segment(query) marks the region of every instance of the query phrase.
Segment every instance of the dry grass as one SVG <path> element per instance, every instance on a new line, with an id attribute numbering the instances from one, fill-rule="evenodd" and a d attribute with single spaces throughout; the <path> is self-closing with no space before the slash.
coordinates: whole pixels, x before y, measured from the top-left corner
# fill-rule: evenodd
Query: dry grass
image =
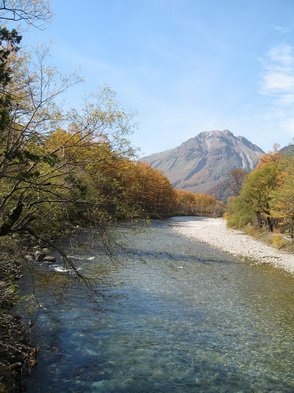
<path id="1" fill-rule="evenodd" d="M 243 229 L 246 234 L 258 240 L 263 242 L 265 244 L 273 247 L 279 250 L 290 252 L 294 252 L 294 245 L 290 238 L 288 238 L 283 234 L 279 232 L 274 232 L 272 233 L 265 230 L 262 230 L 251 225 L 251 224 L 247 224 Z"/>

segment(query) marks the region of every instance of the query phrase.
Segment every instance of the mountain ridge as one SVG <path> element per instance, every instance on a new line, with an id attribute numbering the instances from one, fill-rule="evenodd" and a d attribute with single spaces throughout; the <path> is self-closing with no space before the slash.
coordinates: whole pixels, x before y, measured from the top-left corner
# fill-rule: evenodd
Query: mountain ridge
<path id="1" fill-rule="evenodd" d="M 264 154 L 263 150 L 242 136 L 235 136 L 230 130 L 220 130 L 204 131 L 182 143 L 178 147 L 161 152 L 142 158 L 143 161 L 160 170 L 167 176 L 175 187 L 182 188 L 194 192 L 200 192 L 211 193 L 217 196 L 215 191 L 221 183 L 225 181 L 230 171 L 236 168 L 241 168 L 248 172 L 252 170 L 257 164 L 261 155 Z"/>

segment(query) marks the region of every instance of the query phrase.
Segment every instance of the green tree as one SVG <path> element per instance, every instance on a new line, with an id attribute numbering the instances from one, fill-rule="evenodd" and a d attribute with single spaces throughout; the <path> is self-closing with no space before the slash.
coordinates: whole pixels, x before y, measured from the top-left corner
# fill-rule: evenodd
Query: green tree
<path id="1" fill-rule="evenodd" d="M 288 232 L 293 240 L 294 238 L 294 156 L 289 156 L 282 159 L 282 169 L 279 174 L 278 183 L 278 187 L 274 193 L 271 206 L 271 210 L 273 215 L 278 221 L 280 226 L 283 230 Z"/>
<path id="2" fill-rule="evenodd" d="M 19 44 L 21 40 L 21 36 L 14 30 L 10 31 L 6 28 L 1 28 L 0 31 L 0 91 L 0 138 L 2 136 L 8 126 L 10 121 L 11 121 L 10 112 L 12 97 L 11 93 L 7 89 L 12 77 L 12 70 L 9 63 L 9 60 L 13 53 L 17 52 L 19 48 Z"/>
<path id="3" fill-rule="evenodd" d="M 273 194 L 276 189 L 278 184 L 279 164 L 279 160 L 270 160 L 265 162 L 249 174 L 246 177 L 240 192 L 239 197 L 230 199 L 228 206 L 229 225 L 240 227 L 250 223 L 261 227 L 265 226 L 269 231 L 273 231 L 275 222 L 271 210 L 271 205 Z"/>

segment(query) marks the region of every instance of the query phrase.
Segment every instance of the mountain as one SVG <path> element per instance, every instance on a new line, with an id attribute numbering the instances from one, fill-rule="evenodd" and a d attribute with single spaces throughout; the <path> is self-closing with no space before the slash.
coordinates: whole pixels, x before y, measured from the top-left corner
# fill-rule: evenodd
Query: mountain
<path id="1" fill-rule="evenodd" d="M 294 155 L 294 144 L 289 144 L 291 145 L 288 145 L 281 149 L 280 152 L 285 155 Z"/>
<path id="2" fill-rule="evenodd" d="M 260 156 L 264 153 L 259 147 L 253 144 L 245 138 L 240 136 L 236 136 L 228 130 L 218 130 L 203 132 L 188 140 L 177 147 L 160 153 L 153 154 L 142 159 L 144 161 L 163 172 L 175 187 L 194 192 L 212 193 L 218 197 L 223 198 L 226 193 L 226 189 L 228 182 L 228 173 L 235 168 L 241 168 L 248 172 L 252 170 L 257 164 Z"/>

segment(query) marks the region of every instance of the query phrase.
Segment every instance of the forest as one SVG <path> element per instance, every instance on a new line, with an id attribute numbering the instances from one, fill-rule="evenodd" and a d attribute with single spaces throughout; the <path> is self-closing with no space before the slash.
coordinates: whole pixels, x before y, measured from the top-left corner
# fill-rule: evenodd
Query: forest
<path id="1" fill-rule="evenodd" d="M 96 227 L 104 230 L 107 226 L 119 221 L 150 217 L 164 217 L 179 212 L 189 214 L 214 214 L 217 203 L 213 197 L 205 195 L 196 196 L 182 191 L 174 190 L 167 178 L 157 170 L 135 159 L 135 153 L 127 138 L 132 129 L 132 117 L 116 103 L 114 93 L 108 88 L 104 88 L 88 99 L 83 108 L 70 110 L 66 114 L 56 103 L 56 98 L 80 80 L 75 76 L 65 77 L 60 75 L 56 69 L 46 65 L 46 51 L 39 51 L 34 59 L 27 54 L 22 54 L 20 48 L 21 38 L 16 31 L 2 28 L 0 38 L 2 63 L 1 68 L 1 115 L 0 164 L 1 199 L 0 210 L 0 236 L 25 233 L 37 238 L 68 233 L 78 225 Z"/>

